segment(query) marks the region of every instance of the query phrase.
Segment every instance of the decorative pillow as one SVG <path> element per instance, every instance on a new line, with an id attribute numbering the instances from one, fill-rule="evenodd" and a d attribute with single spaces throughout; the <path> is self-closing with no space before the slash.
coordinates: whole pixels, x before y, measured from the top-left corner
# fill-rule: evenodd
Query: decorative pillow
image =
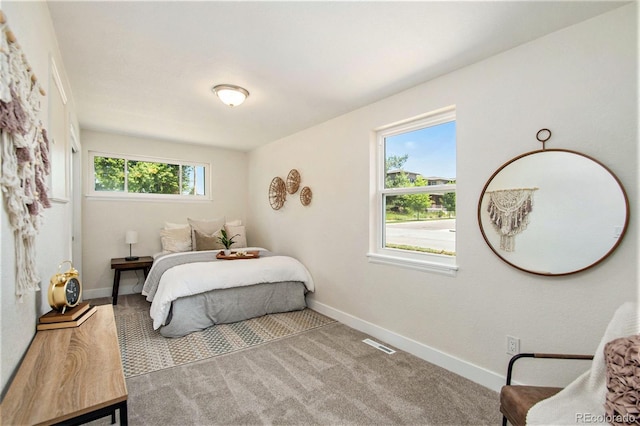
<path id="1" fill-rule="evenodd" d="M 219 230 L 224 226 L 225 222 L 225 217 L 213 219 L 207 220 L 200 220 L 188 218 L 188 222 L 191 227 L 205 234 L 210 235 Z"/>
<path id="2" fill-rule="evenodd" d="M 219 250 L 225 248 L 219 240 L 219 238 L 221 235 L 220 230 L 211 235 L 207 235 L 202 233 L 197 230 L 194 230 L 194 234 L 195 250 L 201 251 L 206 250 Z"/>
<path id="3" fill-rule="evenodd" d="M 606 380 L 607 392 L 605 404 L 605 409 L 609 423 L 616 426 L 621 425 L 637 425 L 640 418 L 640 401 L 638 397 L 640 393 L 640 334 L 612 340 L 605 345 L 604 351 L 606 367 Z"/>
<path id="4" fill-rule="evenodd" d="M 242 225 L 242 221 L 240 219 L 236 219 L 238 220 L 229 221 L 225 223 L 225 226 L 240 226 Z"/>
<path id="5" fill-rule="evenodd" d="M 231 249 L 243 248 L 247 247 L 247 243 L 245 230 L 245 226 L 229 226 L 227 223 L 225 226 L 225 230 L 229 238 L 235 236 L 233 239 L 234 243 L 232 244 Z M 237 236 L 234 235 L 238 234 Z"/>
<path id="6" fill-rule="evenodd" d="M 164 229 L 168 229 L 187 228 L 191 225 L 187 224 L 181 224 L 177 223 L 165 222 L 165 224 Z"/>
<path id="7" fill-rule="evenodd" d="M 190 229 L 189 227 L 181 227 L 183 228 L 163 229 L 160 232 L 162 247 L 162 251 L 173 252 L 177 252 L 192 251 L 192 243 Z"/>
<path id="8" fill-rule="evenodd" d="M 216 232 L 223 228 L 225 221 L 225 217 L 209 220 L 200 220 L 188 218 L 188 222 L 191 228 L 191 234 L 192 240 L 193 250 L 200 250 L 197 246 L 197 242 L 195 238 L 195 230 L 199 231 L 202 235 L 211 236 Z"/>

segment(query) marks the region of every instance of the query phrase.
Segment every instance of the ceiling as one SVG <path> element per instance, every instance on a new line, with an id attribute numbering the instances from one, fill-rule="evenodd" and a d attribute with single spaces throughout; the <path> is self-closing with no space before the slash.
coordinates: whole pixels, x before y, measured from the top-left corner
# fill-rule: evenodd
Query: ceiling
<path id="1" fill-rule="evenodd" d="M 250 150 L 381 99 L 513 47 L 620 6 L 628 2 L 594 1 L 486 1 L 341 2 L 199 1 L 139 2 L 97 1 L 77 2 L 48 0 L 49 9 L 77 108 L 81 128 L 242 150 Z M 240 85 L 251 93 L 243 105 L 231 108 L 221 103 L 210 89 L 221 82 Z"/>

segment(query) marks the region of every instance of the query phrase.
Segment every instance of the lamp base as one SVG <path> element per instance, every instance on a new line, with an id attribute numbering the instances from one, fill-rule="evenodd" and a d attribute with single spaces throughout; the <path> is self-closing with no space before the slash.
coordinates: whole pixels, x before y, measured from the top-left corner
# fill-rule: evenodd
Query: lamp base
<path id="1" fill-rule="evenodd" d="M 129 256 L 125 257 L 126 262 L 127 261 L 130 261 L 139 260 L 139 257 L 137 256 Z"/>

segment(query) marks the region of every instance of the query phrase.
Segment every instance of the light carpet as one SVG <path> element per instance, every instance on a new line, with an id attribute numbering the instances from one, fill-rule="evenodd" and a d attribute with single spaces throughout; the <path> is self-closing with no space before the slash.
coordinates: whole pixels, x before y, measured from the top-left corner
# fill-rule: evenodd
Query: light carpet
<path id="1" fill-rule="evenodd" d="M 340 426 L 403 425 L 498 425 L 500 421 L 498 394 L 466 379 L 402 351 L 389 355 L 362 342 L 368 336 L 339 323 L 332 324 L 235 352 L 127 379 L 129 394 L 129 422 L 133 425 L 332 425 Z"/>
<path id="2" fill-rule="evenodd" d="M 499 398 L 497 393 L 441 368 L 400 350 L 391 356 L 361 341 L 369 336 L 325 317 L 329 323 L 257 344 L 249 344 L 241 349 L 182 364 L 127 378 L 129 424 L 142 425 L 302 425 L 351 425 L 358 426 L 381 425 L 496 425 L 500 423 Z M 138 312 L 145 315 L 139 323 L 142 329 L 148 322 L 148 303 L 140 295 L 126 295 L 113 307 L 122 324 L 125 317 Z M 108 426 L 111 420 L 109 416 L 90 423 L 91 426 Z M 178 340 L 156 336 L 166 344 Z M 130 333 L 155 333 L 141 330 Z"/>
<path id="3" fill-rule="evenodd" d="M 115 317 L 125 378 L 128 378 L 217 356 L 293 335 L 336 322 L 310 309 L 303 310 L 269 315 L 230 324 L 222 324 L 178 338 L 167 338 L 160 335 L 158 331 L 154 330 L 148 311 L 119 313 L 116 309 Z"/>

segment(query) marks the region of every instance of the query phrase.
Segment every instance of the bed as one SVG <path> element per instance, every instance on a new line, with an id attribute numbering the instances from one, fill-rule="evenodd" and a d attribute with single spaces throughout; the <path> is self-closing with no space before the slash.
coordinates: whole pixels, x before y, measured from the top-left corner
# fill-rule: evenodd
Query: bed
<path id="1" fill-rule="evenodd" d="M 313 281 L 307 269 L 297 260 L 291 257 L 278 255 L 259 247 L 242 248 L 246 253 L 256 251 L 260 254 L 256 258 L 232 260 L 220 259 L 216 257 L 220 250 L 191 251 L 165 254 L 157 256 L 145 281 L 142 293 L 151 303 L 150 313 L 154 326 L 164 337 L 179 337 L 218 324 L 235 322 L 272 313 L 300 310 L 306 307 L 305 293 L 314 291 Z"/>

